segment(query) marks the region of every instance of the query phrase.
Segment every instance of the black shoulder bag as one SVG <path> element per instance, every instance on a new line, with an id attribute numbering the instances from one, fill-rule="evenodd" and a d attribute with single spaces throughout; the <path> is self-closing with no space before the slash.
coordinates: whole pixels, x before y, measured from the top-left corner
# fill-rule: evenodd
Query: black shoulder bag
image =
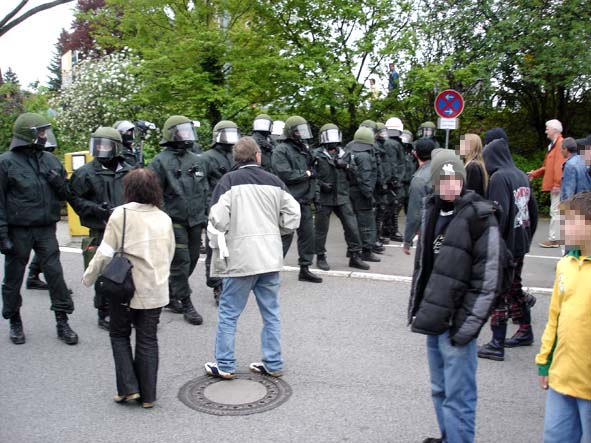
<path id="1" fill-rule="evenodd" d="M 133 265 L 124 255 L 124 246 L 126 223 L 126 210 L 124 209 L 122 236 L 122 242 L 120 250 L 115 254 L 111 261 L 105 268 L 97 280 L 97 291 L 100 291 L 103 295 L 107 296 L 111 303 L 117 303 L 128 307 L 130 301 L 134 294 L 135 290 L 135 286 L 133 281 L 132 272 Z"/>

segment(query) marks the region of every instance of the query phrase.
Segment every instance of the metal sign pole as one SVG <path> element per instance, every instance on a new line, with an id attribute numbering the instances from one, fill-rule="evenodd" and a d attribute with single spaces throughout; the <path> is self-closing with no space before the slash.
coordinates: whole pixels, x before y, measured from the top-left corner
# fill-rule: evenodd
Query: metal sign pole
<path id="1" fill-rule="evenodd" d="M 449 138 L 449 134 L 450 130 L 448 129 L 444 130 L 446 131 L 445 148 L 446 149 L 448 149 Z"/>

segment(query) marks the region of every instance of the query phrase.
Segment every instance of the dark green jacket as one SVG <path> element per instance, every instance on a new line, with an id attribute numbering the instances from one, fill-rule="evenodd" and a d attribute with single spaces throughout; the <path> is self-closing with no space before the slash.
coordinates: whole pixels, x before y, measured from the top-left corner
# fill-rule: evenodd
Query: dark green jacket
<path id="1" fill-rule="evenodd" d="M 310 177 L 305 171 L 314 171 L 314 159 L 312 154 L 308 148 L 299 146 L 289 139 L 285 139 L 274 149 L 272 157 L 272 163 L 273 171 L 287 186 L 290 193 L 299 203 L 308 204 L 314 201 L 316 187 L 316 180 Z"/>
<path id="2" fill-rule="evenodd" d="M 391 179 L 397 186 L 402 184 L 405 175 L 406 163 L 404 147 L 398 140 L 389 138 L 385 141 L 384 146 L 390 166 L 392 172 Z"/>
<path id="3" fill-rule="evenodd" d="M 102 203 L 106 203 L 111 209 L 124 204 L 123 189 L 123 177 L 134 168 L 130 165 L 122 161 L 116 172 L 103 166 L 99 160 L 95 159 L 75 171 L 69 180 L 70 195 L 69 202 L 80 218 L 81 224 L 91 229 L 104 230 L 108 219 L 101 208 Z"/>
<path id="4" fill-rule="evenodd" d="M 226 151 L 223 146 L 224 145 L 216 144 L 201 156 L 207 164 L 208 173 L 207 177 L 209 185 L 209 195 L 210 197 L 218 182 L 224 174 L 232 170 L 235 164 L 231 151 Z"/>
<path id="5" fill-rule="evenodd" d="M 253 131 L 252 136 L 255 140 L 261 150 L 261 166 L 267 171 L 273 173 L 272 164 L 272 154 L 275 147 L 275 142 L 269 137 L 259 131 Z"/>
<path id="6" fill-rule="evenodd" d="M 167 148 L 152 160 L 149 166 L 158 176 L 162 187 L 164 198 L 164 205 L 163 209 L 171 218 L 173 222 L 191 227 L 206 224 L 207 220 L 206 214 L 208 198 L 207 164 L 202 158 L 191 152 L 183 149 Z"/>
<path id="7" fill-rule="evenodd" d="M 373 150 L 373 145 L 354 143 L 351 146 L 351 155 L 355 168 L 355 179 L 351 187 L 351 195 L 359 194 L 368 201 L 370 206 L 373 201 L 373 193 L 376 185 L 378 172 L 377 169 L 377 162 Z"/>
<path id="8" fill-rule="evenodd" d="M 378 163 L 378 181 L 377 186 L 384 185 L 388 186 L 392 179 L 393 175 L 393 166 L 390 158 L 385 146 L 385 141 L 381 140 L 377 140 L 375 144 L 375 151 L 376 159 Z"/>
<path id="9" fill-rule="evenodd" d="M 62 203 L 66 198 L 66 186 L 57 189 L 50 184 L 50 176 L 49 171 L 55 171 L 66 184 L 66 173 L 60 161 L 52 154 L 42 151 L 34 151 L 29 148 L 17 147 L 10 151 L 0 155 L 0 237 L 6 237 L 8 230 L 8 226 L 22 226 L 27 227 L 51 225 L 59 221 Z"/>
<path id="10" fill-rule="evenodd" d="M 321 206 L 340 206 L 350 202 L 349 197 L 350 185 L 348 175 L 348 171 L 352 171 L 350 153 L 346 153 L 342 148 L 339 148 L 339 158 L 348 164 L 348 169 L 337 168 L 335 160 L 322 146 L 313 151 L 316 159 L 317 189 L 318 200 Z M 328 190 L 327 184 L 332 186 L 332 190 Z"/>

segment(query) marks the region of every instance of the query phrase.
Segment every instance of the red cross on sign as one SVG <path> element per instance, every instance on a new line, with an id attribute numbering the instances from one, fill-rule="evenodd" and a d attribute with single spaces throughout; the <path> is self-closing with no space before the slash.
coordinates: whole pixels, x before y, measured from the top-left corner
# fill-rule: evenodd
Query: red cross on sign
<path id="1" fill-rule="evenodd" d="M 462 95 L 458 92 L 451 89 L 447 89 L 438 94 L 435 100 L 435 110 L 438 115 L 443 118 L 456 118 L 462 113 L 464 106 L 464 101 Z"/>

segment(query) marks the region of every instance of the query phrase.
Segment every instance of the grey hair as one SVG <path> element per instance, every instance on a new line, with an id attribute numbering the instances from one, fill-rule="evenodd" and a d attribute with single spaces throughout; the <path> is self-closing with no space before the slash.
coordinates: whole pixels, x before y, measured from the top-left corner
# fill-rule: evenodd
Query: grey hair
<path id="1" fill-rule="evenodd" d="M 254 138 L 248 136 L 240 138 L 238 142 L 233 146 L 233 157 L 236 163 L 242 164 L 252 162 L 256 162 L 256 156 L 260 151 L 260 149 Z"/>
<path id="2" fill-rule="evenodd" d="M 552 128 L 553 129 L 561 133 L 563 132 L 563 128 L 562 124 L 559 120 L 555 119 L 553 119 L 546 122 L 546 127 Z"/>

